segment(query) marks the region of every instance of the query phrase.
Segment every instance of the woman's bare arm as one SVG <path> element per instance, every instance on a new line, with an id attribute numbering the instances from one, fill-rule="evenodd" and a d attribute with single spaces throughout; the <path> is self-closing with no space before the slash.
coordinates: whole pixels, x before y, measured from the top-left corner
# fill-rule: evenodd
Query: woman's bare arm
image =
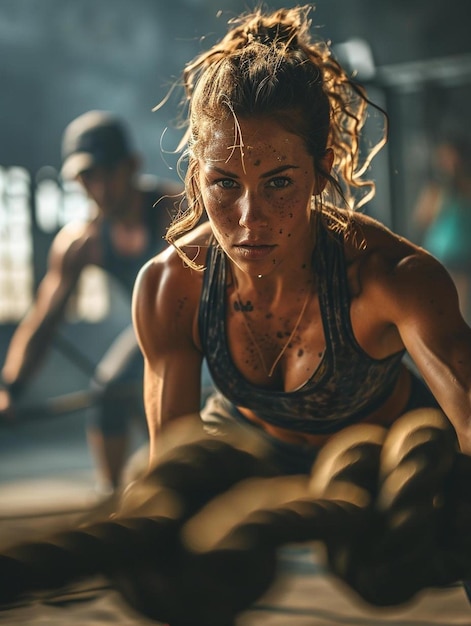
<path id="1" fill-rule="evenodd" d="M 151 459 L 155 453 L 155 448 L 159 433 L 166 424 L 180 417 L 199 412 L 200 405 L 200 384 L 202 355 L 196 344 L 194 333 L 198 290 L 194 287 L 198 280 L 197 273 L 185 266 L 173 250 L 167 250 L 146 264 L 140 272 L 135 285 L 132 308 L 133 321 L 138 341 L 144 356 L 145 363 L 144 386 L 144 398 L 151 445 Z"/>
<path id="2" fill-rule="evenodd" d="M 399 332 L 405 347 L 437 400 L 455 428 L 462 451 L 471 455 L 471 330 L 461 316 L 456 289 L 447 271 L 432 257 L 424 252 L 420 251 L 402 259 L 391 274 L 389 280 L 385 281 L 386 305 Z"/>

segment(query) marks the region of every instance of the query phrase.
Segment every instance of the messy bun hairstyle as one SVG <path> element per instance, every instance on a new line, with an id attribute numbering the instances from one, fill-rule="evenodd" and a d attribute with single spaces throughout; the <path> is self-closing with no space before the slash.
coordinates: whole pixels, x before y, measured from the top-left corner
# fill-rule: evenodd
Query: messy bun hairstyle
<path id="1" fill-rule="evenodd" d="M 340 199 L 348 209 L 358 208 L 374 195 L 374 182 L 362 178 L 373 157 L 386 141 L 385 135 L 363 160 L 360 155 L 360 135 L 366 119 L 369 101 L 363 88 L 352 80 L 333 56 L 328 44 L 323 41 L 312 41 L 309 14 L 313 7 L 308 5 L 265 13 L 260 9 L 229 21 L 229 30 L 223 39 L 186 66 L 183 73 L 183 84 L 185 93 L 186 131 L 181 147 L 185 146 L 184 158 L 188 160 L 185 181 L 187 208 L 174 221 L 167 232 L 166 240 L 175 245 L 175 239 L 198 223 L 204 209 L 198 184 L 198 158 L 212 135 L 213 125 L 229 118 L 273 117 L 290 131 L 303 138 L 308 151 L 313 157 L 316 172 L 328 180 L 327 192 L 334 206 Z M 322 170 L 322 158 L 330 147 L 334 153 L 334 162 L 331 174 Z M 316 198 L 312 208 L 325 206 L 321 199 Z"/>

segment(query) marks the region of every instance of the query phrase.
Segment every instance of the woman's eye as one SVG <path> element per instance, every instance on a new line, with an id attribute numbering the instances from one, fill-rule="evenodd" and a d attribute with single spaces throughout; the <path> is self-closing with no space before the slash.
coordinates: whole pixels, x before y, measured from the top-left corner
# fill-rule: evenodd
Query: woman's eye
<path id="1" fill-rule="evenodd" d="M 221 179 L 216 181 L 216 185 L 224 189 L 231 189 L 235 187 L 236 186 L 236 182 L 234 180 L 230 179 Z"/>
<path id="2" fill-rule="evenodd" d="M 287 177 L 277 177 L 272 179 L 271 179 L 268 184 L 272 187 L 279 189 L 285 188 L 291 184 L 291 179 Z"/>

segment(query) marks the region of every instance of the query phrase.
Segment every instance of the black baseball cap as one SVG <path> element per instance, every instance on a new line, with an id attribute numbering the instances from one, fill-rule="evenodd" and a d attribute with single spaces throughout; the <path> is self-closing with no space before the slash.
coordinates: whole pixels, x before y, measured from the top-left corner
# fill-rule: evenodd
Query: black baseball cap
<path id="1" fill-rule="evenodd" d="M 126 127 L 120 119 L 111 112 L 94 110 L 86 112 L 69 123 L 64 132 L 62 142 L 62 174 L 64 178 L 73 179 L 82 172 L 96 166 L 113 166 L 132 155 L 131 147 Z"/>

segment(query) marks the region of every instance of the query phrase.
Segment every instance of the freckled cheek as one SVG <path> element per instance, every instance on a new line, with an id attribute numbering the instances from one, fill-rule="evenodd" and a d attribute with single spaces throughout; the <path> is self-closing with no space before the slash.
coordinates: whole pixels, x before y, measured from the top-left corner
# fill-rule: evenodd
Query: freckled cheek
<path id="1" fill-rule="evenodd" d="M 220 229 L 232 229 L 238 227 L 241 211 L 237 198 L 234 194 L 220 193 L 216 192 L 205 193 L 203 196 L 206 212 L 214 225 Z"/>
<path id="2" fill-rule="evenodd" d="M 283 236 L 289 239 L 292 235 L 294 230 L 299 229 L 299 225 L 301 221 L 301 228 L 306 228 L 306 221 L 300 217 L 306 215 L 306 207 L 304 203 L 291 199 L 284 198 L 277 202 L 275 208 L 277 212 L 277 222 L 275 230 L 281 236 Z"/>
<path id="3" fill-rule="evenodd" d="M 277 212 L 277 216 L 279 220 L 286 221 L 288 224 L 303 208 L 300 204 L 294 201 L 285 198 L 281 198 L 273 205 L 273 209 Z"/>
<path id="4" fill-rule="evenodd" d="M 225 238 L 229 238 L 232 232 L 237 225 L 237 219 L 234 213 L 232 205 L 219 201 L 213 202 L 206 206 L 206 212 L 214 230 L 217 235 Z"/>
<path id="5" fill-rule="evenodd" d="M 233 215 L 221 212 L 213 213 L 214 212 L 207 214 L 213 226 L 218 232 L 223 233 L 227 237 L 229 236 L 227 231 L 233 230 L 234 226 L 237 222 Z"/>
<path id="6" fill-rule="evenodd" d="M 230 211 L 230 206 L 228 202 L 223 200 L 221 194 L 213 193 L 203 193 L 203 200 L 205 209 L 209 217 L 219 221 L 222 216 L 227 216 Z"/>

